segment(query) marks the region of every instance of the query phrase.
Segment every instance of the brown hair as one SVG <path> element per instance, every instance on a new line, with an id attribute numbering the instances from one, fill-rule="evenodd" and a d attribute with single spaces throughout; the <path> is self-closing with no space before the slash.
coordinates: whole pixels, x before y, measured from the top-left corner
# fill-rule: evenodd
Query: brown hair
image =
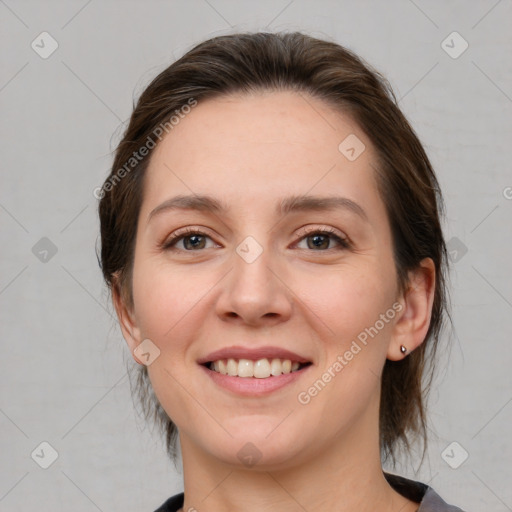
<path id="1" fill-rule="evenodd" d="M 333 42 L 317 39 L 299 32 L 289 33 L 246 33 L 220 36 L 200 43 L 154 78 L 140 96 L 123 137 L 116 150 L 111 172 L 102 188 L 99 209 L 101 228 L 101 266 L 105 281 L 111 290 L 114 286 L 129 306 L 133 306 L 131 280 L 137 224 L 143 193 L 143 179 L 152 151 L 139 160 L 132 161 L 133 155 L 158 133 L 159 126 L 171 127 L 168 120 L 187 104 L 232 93 L 289 90 L 306 93 L 325 102 L 337 110 L 351 115 L 375 146 L 377 157 L 375 168 L 379 190 L 387 211 L 392 232 L 394 256 L 400 292 L 407 291 L 409 270 L 417 269 L 422 259 L 429 257 L 434 261 L 436 273 L 434 298 L 430 325 L 424 342 L 407 357 L 399 361 L 386 360 L 382 377 L 380 416 L 380 451 L 385 459 L 391 454 L 394 462 L 398 441 L 410 450 L 409 435 L 422 439 L 425 453 L 427 437 L 426 432 L 425 399 L 432 383 L 435 354 L 446 314 L 451 321 L 446 281 L 448 267 L 447 252 L 439 218 L 444 214 L 444 205 L 438 181 L 420 141 L 399 108 L 391 87 L 385 78 L 352 52 Z M 177 429 L 154 396 L 145 366 L 140 365 L 135 389 L 147 419 L 152 415 L 165 432 L 168 454 L 175 459 Z"/>

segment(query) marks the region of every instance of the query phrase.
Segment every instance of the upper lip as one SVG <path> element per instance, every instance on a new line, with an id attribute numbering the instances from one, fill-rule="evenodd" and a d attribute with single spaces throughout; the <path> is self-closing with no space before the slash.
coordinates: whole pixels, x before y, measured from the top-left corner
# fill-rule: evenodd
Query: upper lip
<path id="1" fill-rule="evenodd" d="M 266 358 L 271 359 L 275 358 L 283 360 L 291 360 L 292 362 L 307 363 L 312 361 L 292 351 L 278 347 L 270 346 L 255 348 L 248 348 L 241 346 L 232 346 L 217 350 L 201 358 L 197 361 L 199 364 L 203 364 L 224 359 L 247 359 L 255 361 Z"/>

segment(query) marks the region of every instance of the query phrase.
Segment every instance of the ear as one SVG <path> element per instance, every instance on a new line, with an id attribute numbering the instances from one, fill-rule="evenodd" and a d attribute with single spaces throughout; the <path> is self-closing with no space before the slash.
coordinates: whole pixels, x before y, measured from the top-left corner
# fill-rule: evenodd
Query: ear
<path id="1" fill-rule="evenodd" d="M 134 351 L 141 342 L 142 340 L 140 330 L 137 325 L 133 311 L 133 307 L 127 304 L 128 300 L 121 291 L 118 276 L 116 276 L 112 287 L 112 298 L 123 336 L 128 345 L 133 358 L 139 364 L 143 365 L 142 361 L 135 355 Z"/>
<path id="2" fill-rule="evenodd" d="M 409 273 L 409 286 L 407 290 L 402 296 L 399 302 L 403 307 L 401 315 L 396 321 L 393 329 L 391 341 L 388 348 L 387 359 L 395 361 L 402 359 L 422 344 L 429 329 L 435 290 L 435 264 L 431 258 L 426 258 L 420 262 L 420 267 Z M 401 353 L 401 346 L 405 347 L 406 353 Z"/>

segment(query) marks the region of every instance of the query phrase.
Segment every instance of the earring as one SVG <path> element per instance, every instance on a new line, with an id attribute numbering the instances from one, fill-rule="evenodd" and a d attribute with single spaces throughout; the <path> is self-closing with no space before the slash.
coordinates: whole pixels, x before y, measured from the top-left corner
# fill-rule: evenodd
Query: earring
<path id="1" fill-rule="evenodd" d="M 400 348 L 400 350 L 402 354 L 406 354 L 407 352 L 407 350 L 405 346 L 401 345 Z"/>

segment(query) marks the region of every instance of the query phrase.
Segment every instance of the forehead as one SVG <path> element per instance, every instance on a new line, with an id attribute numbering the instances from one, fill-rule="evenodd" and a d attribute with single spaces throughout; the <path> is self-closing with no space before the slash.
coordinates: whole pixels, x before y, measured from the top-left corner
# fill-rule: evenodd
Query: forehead
<path id="1" fill-rule="evenodd" d="M 383 214 L 383 205 L 376 188 L 374 172 L 374 151 L 369 139 L 351 117 L 336 110 L 324 102 L 303 93 L 282 91 L 225 96 L 200 102 L 174 126 L 154 150 L 146 176 L 143 209 L 147 212 L 150 208 L 174 195 L 205 194 L 212 195 L 242 211 L 257 202 L 263 208 L 275 209 L 275 200 L 286 195 L 342 195 L 359 203 L 363 202 L 375 214 Z M 344 151 L 347 145 L 344 140 L 358 152 L 365 148 L 356 159 L 349 159 Z"/>

